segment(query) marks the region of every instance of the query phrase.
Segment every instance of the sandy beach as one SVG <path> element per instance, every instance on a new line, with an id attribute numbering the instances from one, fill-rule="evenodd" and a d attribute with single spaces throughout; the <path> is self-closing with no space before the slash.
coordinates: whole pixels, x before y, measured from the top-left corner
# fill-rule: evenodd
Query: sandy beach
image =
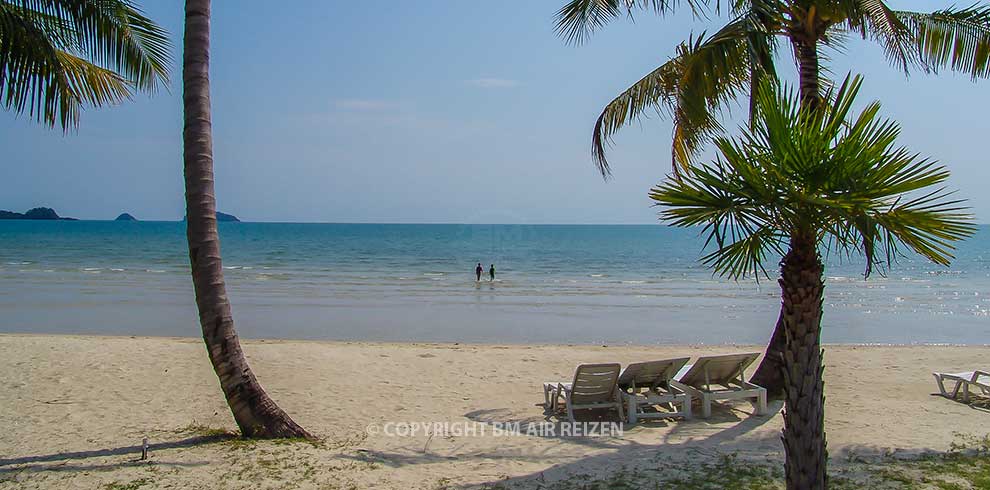
<path id="1" fill-rule="evenodd" d="M 293 341 L 245 341 L 251 365 L 268 391 L 298 422 L 323 439 L 320 443 L 248 442 L 222 434 L 235 429 L 199 339 L 12 335 L 1 335 L 0 352 L 0 488 L 433 488 L 484 485 L 506 480 L 525 488 L 576 474 L 604 474 L 618 467 L 656 466 L 659 458 L 712 458 L 731 453 L 762 460 L 780 460 L 780 404 L 771 404 L 772 416 L 753 416 L 750 404 L 740 403 L 715 409 L 712 419 L 641 424 L 609 437 L 542 437 L 534 435 L 463 434 L 399 434 L 395 428 L 419 423 L 470 424 L 491 429 L 510 423 L 542 422 L 540 382 L 569 379 L 578 362 L 631 362 L 669 357 L 759 350 L 753 346 L 687 346 L 635 347 L 348 343 Z M 985 364 L 988 348 L 945 346 L 834 346 L 826 347 L 827 436 L 832 459 L 841 465 L 842 455 L 944 451 L 962 434 L 981 436 L 987 433 L 988 412 L 935 396 L 931 370 L 956 370 Z M 151 449 L 148 461 L 139 461 L 141 441 L 147 436 Z"/>

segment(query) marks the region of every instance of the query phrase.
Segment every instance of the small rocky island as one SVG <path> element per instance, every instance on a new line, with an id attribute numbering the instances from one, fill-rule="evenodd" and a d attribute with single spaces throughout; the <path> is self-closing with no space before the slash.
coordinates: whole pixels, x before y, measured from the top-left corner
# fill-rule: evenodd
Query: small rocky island
<path id="1" fill-rule="evenodd" d="M 218 222 L 241 222 L 236 216 L 229 214 L 223 213 L 218 211 L 216 214 L 216 218 Z M 186 221 L 188 216 L 184 216 L 181 221 Z"/>
<path id="2" fill-rule="evenodd" d="M 125 212 L 116 217 L 114 221 L 138 221 L 135 217 L 130 214 Z"/>
<path id="3" fill-rule="evenodd" d="M 29 210 L 24 213 L 20 213 L 3 210 L 0 210 L 0 219 L 15 220 L 59 220 L 76 221 L 76 218 L 60 217 L 54 209 L 45 207 L 37 207 Z"/>

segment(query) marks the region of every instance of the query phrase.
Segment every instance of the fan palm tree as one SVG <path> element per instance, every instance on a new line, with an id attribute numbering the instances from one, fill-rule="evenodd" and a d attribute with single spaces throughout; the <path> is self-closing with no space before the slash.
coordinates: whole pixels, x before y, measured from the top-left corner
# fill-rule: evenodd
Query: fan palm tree
<path id="1" fill-rule="evenodd" d="M 183 53 L 184 159 L 185 194 L 187 214 L 187 236 L 194 289 L 203 336 L 210 359 L 236 423 L 245 437 L 275 438 L 286 437 L 312 437 L 275 404 L 262 387 L 247 364 L 236 333 L 223 277 L 215 204 L 209 71 L 210 35 L 210 0 L 186 0 L 185 5 L 185 29 Z"/>
<path id="2" fill-rule="evenodd" d="M 855 118 L 849 112 L 862 80 L 847 78 L 830 104 L 824 102 L 815 110 L 802 109 L 798 96 L 768 81 L 761 83 L 754 96 L 754 118 L 736 139 L 716 138 L 717 161 L 693 168 L 680 179 L 670 179 L 651 190 L 651 197 L 662 207 L 661 218 L 679 227 L 701 226 L 715 248 L 702 259 L 717 272 L 733 278 L 765 272 L 763 266 L 770 257 L 779 257 L 784 345 L 782 357 L 785 399 L 783 438 L 787 489 L 826 489 L 826 448 L 824 426 L 823 353 L 820 342 L 824 280 L 820 247 L 843 255 L 864 254 L 867 276 L 876 264 L 889 264 L 906 247 L 937 263 L 947 265 L 952 257 L 953 243 L 973 233 L 970 215 L 940 187 L 950 175 L 943 167 L 895 145 L 900 129 L 893 121 L 879 119 L 880 104 L 872 102 Z"/>
<path id="3" fill-rule="evenodd" d="M 170 45 L 167 33 L 127 0 L 0 0 L 0 100 L 5 108 L 17 114 L 25 113 L 42 124 L 53 127 L 58 123 L 64 131 L 77 126 L 82 108 L 88 105 L 96 107 L 118 103 L 131 97 L 134 90 L 153 92 L 169 83 Z"/>
<path id="4" fill-rule="evenodd" d="M 715 12 L 729 11 L 730 21 L 711 36 L 701 35 L 677 46 L 675 56 L 628 88 L 606 106 L 595 123 L 592 140 L 592 155 L 604 178 L 611 172 L 606 156 L 606 145 L 616 132 L 651 109 L 673 119 L 672 159 L 676 176 L 691 163 L 705 143 L 723 131 L 718 118 L 732 101 L 748 96 L 752 115 L 753 91 L 765 78 L 775 79 L 777 75 L 774 62 L 780 50 L 780 40 L 785 41 L 797 61 L 802 106 L 813 108 L 821 101 L 822 83 L 819 49 L 823 46 L 839 47 L 851 34 L 880 43 L 889 61 L 907 74 L 912 67 L 929 73 L 945 69 L 966 73 L 975 79 L 990 76 L 990 7 L 977 5 L 962 9 L 950 8 L 927 13 L 894 10 L 881 0 L 736 0 L 728 1 L 688 0 L 684 3 L 698 16 L 714 7 Z M 557 33 L 570 41 L 579 43 L 614 18 L 637 9 L 650 9 L 661 15 L 672 13 L 679 2 L 668 0 L 572 0 L 558 12 Z M 752 381 L 767 388 L 771 395 L 779 395 L 782 386 L 780 355 L 784 340 L 780 315 L 765 356 Z"/>

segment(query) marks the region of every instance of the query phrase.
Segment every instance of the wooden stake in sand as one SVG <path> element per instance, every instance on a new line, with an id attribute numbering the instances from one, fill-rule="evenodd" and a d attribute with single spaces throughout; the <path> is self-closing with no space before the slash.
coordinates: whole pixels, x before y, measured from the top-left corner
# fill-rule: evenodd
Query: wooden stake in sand
<path id="1" fill-rule="evenodd" d="M 141 458 L 139 459 L 143 460 L 146 460 L 148 456 L 148 438 L 143 438 L 142 445 Z"/>

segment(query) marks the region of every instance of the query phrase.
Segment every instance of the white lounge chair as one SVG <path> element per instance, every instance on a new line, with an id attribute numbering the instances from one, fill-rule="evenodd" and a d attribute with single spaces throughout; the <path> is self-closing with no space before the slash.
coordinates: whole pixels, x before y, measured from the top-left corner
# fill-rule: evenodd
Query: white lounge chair
<path id="1" fill-rule="evenodd" d="M 978 388 L 983 395 L 990 397 L 990 373 L 984 371 L 976 370 L 976 371 L 957 373 L 933 373 L 937 383 L 941 395 L 952 399 L 956 399 L 961 389 L 963 394 L 962 401 L 968 403 L 970 399 L 971 388 Z M 945 381 L 955 382 L 952 392 L 947 391 L 944 385 Z"/>
<path id="2" fill-rule="evenodd" d="M 761 415 L 767 413 L 766 389 L 745 381 L 744 370 L 759 357 L 758 353 L 728 355 L 701 357 L 692 365 L 686 366 L 671 385 L 686 392 L 701 402 L 703 419 L 711 416 L 711 402 L 718 400 L 741 399 L 751 399 L 756 407 L 756 414 Z"/>
<path id="3" fill-rule="evenodd" d="M 621 395 L 616 384 L 620 369 L 620 365 L 616 362 L 606 364 L 584 364 L 577 366 L 572 383 L 548 382 L 543 384 L 545 401 L 544 406 L 547 419 L 553 416 L 566 414 L 568 421 L 575 422 L 574 411 L 579 410 L 607 408 L 615 409 L 620 419 L 624 418 Z"/>
<path id="4" fill-rule="evenodd" d="M 620 374 L 617 382 L 626 406 L 628 423 L 635 424 L 640 419 L 681 417 L 691 419 L 691 396 L 684 391 L 671 385 L 671 381 L 679 370 L 688 362 L 689 358 L 679 358 L 629 364 Z M 662 405 L 666 411 L 647 411 L 643 409 Z"/>

